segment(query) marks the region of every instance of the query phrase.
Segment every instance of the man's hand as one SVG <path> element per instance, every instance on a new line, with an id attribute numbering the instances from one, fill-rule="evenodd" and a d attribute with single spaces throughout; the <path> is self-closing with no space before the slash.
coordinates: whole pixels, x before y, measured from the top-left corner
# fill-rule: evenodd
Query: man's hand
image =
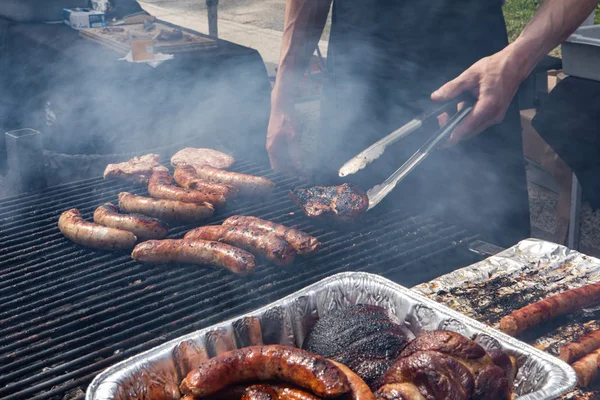
<path id="1" fill-rule="evenodd" d="M 268 127 L 266 147 L 268 152 L 272 169 L 278 172 L 301 173 L 304 171 L 300 147 L 300 138 L 294 113 L 272 110 Z"/>
<path id="2" fill-rule="evenodd" d="M 491 56 L 481 59 L 455 79 L 445 84 L 431 95 L 433 101 L 448 101 L 466 91 L 470 92 L 478 99 L 472 111 L 451 134 L 448 144 L 453 145 L 463 140 L 469 139 L 480 133 L 489 127 L 502 122 L 512 99 L 515 95 L 522 80 L 522 72 L 513 62 L 509 47 Z"/>

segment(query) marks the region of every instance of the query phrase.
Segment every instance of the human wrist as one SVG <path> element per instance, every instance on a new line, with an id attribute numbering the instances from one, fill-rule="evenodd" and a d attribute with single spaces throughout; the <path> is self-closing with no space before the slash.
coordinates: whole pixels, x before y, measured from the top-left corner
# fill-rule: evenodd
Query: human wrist
<path id="1" fill-rule="evenodd" d="M 524 81 L 531 73 L 546 53 L 543 49 L 542 44 L 535 40 L 530 40 L 526 38 L 520 37 L 505 48 L 508 59 L 515 70 L 516 75 L 520 82 Z"/>

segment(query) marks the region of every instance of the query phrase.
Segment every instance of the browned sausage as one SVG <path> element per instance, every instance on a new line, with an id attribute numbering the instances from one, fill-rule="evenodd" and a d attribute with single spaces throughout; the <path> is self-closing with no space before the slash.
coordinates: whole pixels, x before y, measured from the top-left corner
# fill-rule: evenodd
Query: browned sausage
<path id="1" fill-rule="evenodd" d="M 232 185 L 238 189 L 240 195 L 251 196 L 264 196 L 268 195 L 273 191 L 275 184 L 267 178 L 233 172 L 214 168 L 206 166 L 196 168 L 196 171 L 199 177 L 214 182 Z"/>
<path id="2" fill-rule="evenodd" d="M 563 346 L 559 350 L 559 358 L 564 361 L 570 364 L 588 354 L 596 349 L 600 348 L 600 329 L 591 332 L 581 337 L 574 342 L 569 343 Z"/>
<path id="3" fill-rule="evenodd" d="M 85 221 L 78 210 L 74 208 L 61 213 L 58 223 L 58 227 L 65 237 L 78 244 L 85 246 L 99 249 L 114 250 L 121 250 L 128 249 L 134 246 L 137 240 L 136 236 L 131 232 L 119 229 L 108 227 Z"/>
<path id="4" fill-rule="evenodd" d="M 275 235 L 258 230 L 246 227 L 230 226 L 203 226 L 190 231 L 183 237 L 186 239 L 197 239 L 215 241 L 219 241 L 243 248 L 278 265 L 287 265 L 293 262 L 295 255 L 295 251 L 290 244 L 280 239 Z"/>
<path id="5" fill-rule="evenodd" d="M 578 381 L 578 386 L 583 387 L 587 387 L 598 375 L 598 370 L 600 367 L 599 359 L 600 355 L 600 349 L 597 349 L 574 363 L 572 366 L 576 373 Z"/>
<path id="6" fill-rule="evenodd" d="M 241 400 L 278 400 L 278 396 L 273 387 L 263 384 L 258 384 L 247 387 L 242 395 Z"/>
<path id="7" fill-rule="evenodd" d="M 320 398 L 315 395 L 311 393 L 291 385 L 279 383 L 275 383 L 270 386 L 276 391 L 279 400 L 320 400 Z"/>
<path id="8" fill-rule="evenodd" d="M 366 383 L 356 374 L 346 366 L 340 363 L 330 360 L 345 374 L 350 386 L 351 391 L 352 395 L 351 400 L 375 400 L 375 396 Z"/>
<path id="9" fill-rule="evenodd" d="M 225 353 L 213 358 L 188 375 L 180 385 L 180 389 L 183 394 L 191 394 L 196 397 L 203 397 L 217 392 L 231 385 L 246 382 L 267 381 L 272 380 L 288 382 L 309 390 L 321 397 L 336 397 L 350 391 L 350 387 L 347 378 L 335 365 L 323 357 L 292 347 L 277 345 L 268 346 L 255 346 L 238 349 Z"/>
<path id="10" fill-rule="evenodd" d="M 209 265 L 226 269 L 236 274 L 245 275 L 253 271 L 255 267 L 255 261 L 253 255 L 241 249 L 222 243 L 199 240 L 177 240 L 167 239 L 165 240 L 152 240 L 141 243 L 136 246 L 132 253 L 132 258 L 140 262 L 155 263 L 165 263 L 172 262 L 201 265 Z"/>
<path id="11" fill-rule="evenodd" d="M 258 229 L 275 234 L 279 238 L 286 241 L 292 245 L 299 255 L 311 255 L 320 249 L 321 245 L 317 238 L 297 229 L 287 227 L 287 226 L 258 218 L 250 216 L 238 216 L 240 215 L 227 218 L 222 225 L 231 226 L 246 226 Z"/>
<path id="12" fill-rule="evenodd" d="M 138 213 L 149 216 L 168 221 L 193 222 L 201 221 L 212 216 L 214 212 L 214 208 L 211 204 L 207 203 L 198 204 L 188 203 L 172 200 L 159 200 L 135 195 L 126 192 L 122 192 L 118 195 L 120 209 L 128 213 Z"/>
<path id="13" fill-rule="evenodd" d="M 93 216 L 94 222 L 101 225 L 133 232 L 140 241 L 151 239 L 163 239 L 168 233 L 168 225 L 158 219 L 139 214 L 120 214 L 117 206 L 111 203 L 106 203 L 96 209 Z"/>
<path id="14" fill-rule="evenodd" d="M 502 318 L 500 322 L 500 328 L 504 333 L 515 336 L 530 328 L 539 324 L 543 321 L 551 319 L 561 315 L 568 314 L 582 309 L 583 308 L 600 302 L 600 283 L 595 283 L 578 288 L 566 291 L 529 305 L 513 312 L 509 315 Z"/>
<path id="15" fill-rule="evenodd" d="M 173 179 L 169 172 L 161 171 L 157 171 L 152 174 L 148 186 L 148 191 L 151 196 L 158 199 L 174 200 L 186 203 L 198 203 L 196 204 L 207 202 L 216 206 L 221 206 L 225 204 L 226 200 L 222 194 L 205 193 L 200 191 L 183 188 L 172 185 Z"/>
<path id="16" fill-rule="evenodd" d="M 227 199 L 231 199 L 235 198 L 238 192 L 238 189 L 231 185 L 223 184 L 210 181 L 199 177 L 194 167 L 190 166 L 180 166 L 175 169 L 174 174 L 174 179 L 177 184 L 182 187 L 201 191 L 207 193 L 221 194 Z"/>

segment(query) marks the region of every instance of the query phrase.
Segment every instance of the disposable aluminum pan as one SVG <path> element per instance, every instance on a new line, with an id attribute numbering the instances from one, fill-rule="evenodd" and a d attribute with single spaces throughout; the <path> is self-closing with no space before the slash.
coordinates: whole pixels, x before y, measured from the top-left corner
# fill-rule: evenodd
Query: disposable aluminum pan
<path id="1" fill-rule="evenodd" d="M 472 338 L 486 348 L 501 348 L 517 358 L 520 371 L 515 382 L 518 399 L 527 400 L 553 399 L 570 391 L 576 383 L 575 373 L 568 365 L 554 357 L 456 312 L 425 297 L 379 276 L 366 273 L 343 273 L 332 276 L 258 310 L 171 341 L 112 366 L 98 375 L 87 389 L 86 400 L 98 400 L 123 398 L 125 393 L 131 393 L 132 387 L 141 377 L 148 373 L 168 379 L 175 379 L 175 361 L 172 356 L 173 347 L 182 342 L 192 340 L 212 356 L 230 349 L 247 345 L 247 320 L 259 321 L 262 334 L 262 341 L 266 344 L 280 344 L 300 347 L 308 331 L 319 317 L 337 309 L 356 304 L 365 304 L 382 306 L 415 333 L 424 330 L 442 329 L 451 330 Z"/>

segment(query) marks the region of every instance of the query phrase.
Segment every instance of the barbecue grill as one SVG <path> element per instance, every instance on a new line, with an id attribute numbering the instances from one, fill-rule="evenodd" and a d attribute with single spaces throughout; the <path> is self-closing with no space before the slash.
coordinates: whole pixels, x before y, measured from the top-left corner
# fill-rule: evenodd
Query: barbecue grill
<path id="1" fill-rule="evenodd" d="M 109 201 L 115 202 L 119 191 L 147 195 L 146 189 L 125 183 L 106 181 L 100 178 L 85 180 L 7 199 L 0 202 L 0 398 L 11 399 L 83 398 L 86 387 L 96 374 L 110 365 L 177 337 L 254 309 L 291 293 L 334 273 L 346 271 L 364 271 L 377 273 L 405 285 L 410 286 L 479 260 L 483 257 L 469 251 L 469 245 L 477 236 L 432 215 L 411 215 L 402 210 L 369 212 L 354 230 L 341 230 L 311 224 L 287 197 L 288 189 L 306 185 L 298 179 L 272 173 L 268 167 L 252 162 L 239 162 L 235 171 L 268 177 L 278 184 L 274 194 L 263 202 L 237 200 L 215 215 L 208 223 L 217 223 L 234 214 L 251 215 L 298 227 L 318 237 L 324 248 L 312 258 L 299 258 L 290 266 L 258 265 L 256 273 L 248 277 L 238 277 L 226 271 L 204 267 L 143 265 L 132 260 L 127 252 L 104 252 L 83 248 L 64 238 L 56 225 L 61 211 L 77 206 L 88 221 L 97 206 Z M 192 226 L 171 226 L 169 238 L 179 238 Z"/>

